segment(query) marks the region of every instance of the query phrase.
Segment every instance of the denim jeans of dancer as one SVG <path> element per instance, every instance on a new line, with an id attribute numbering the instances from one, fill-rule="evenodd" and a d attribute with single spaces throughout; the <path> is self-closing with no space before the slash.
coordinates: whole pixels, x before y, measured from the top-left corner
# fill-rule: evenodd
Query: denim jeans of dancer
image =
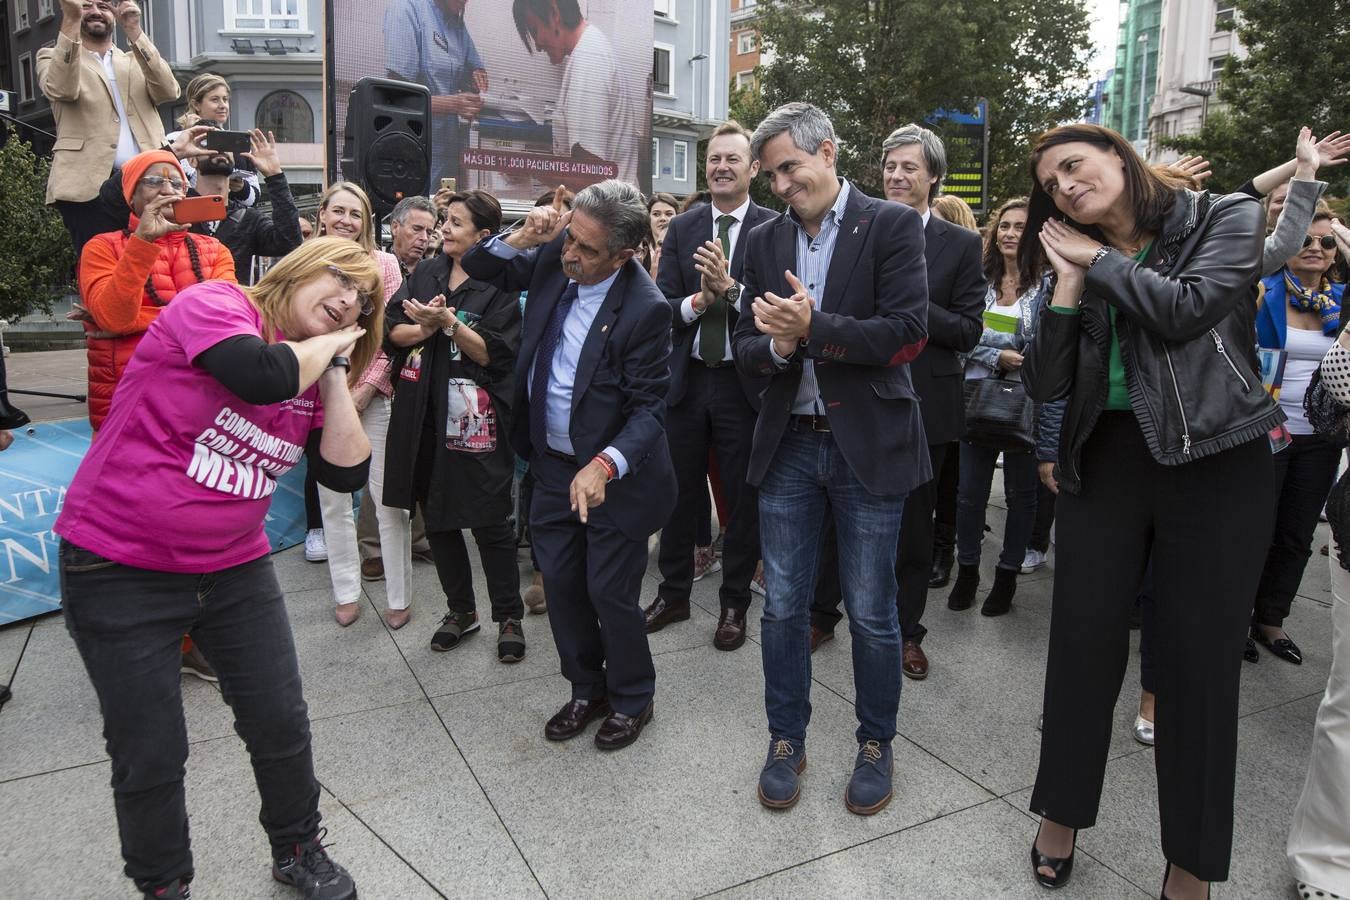
<path id="1" fill-rule="evenodd" d="M 985 514 L 991 491 L 996 459 L 1000 451 L 962 441 L 960 445 L 960 468 L 957 517 L 957 562 L 962 565 L 977 565 L 980 560 Z M 1036 461 L 1032 452 L 1004 452 L 1004 477 L 1007 512 L 1002 548 L 997 566 L 1004 570 L 1020 571 L 1034 524 L 1038 478 Z"/>
<path id="2" fill-rule="evenodd" d="M 268 556 L 207 575 L 167 573 L 124 566 L 63 540 L 59 551 L 65 624 L 76 644 L 98 697 L 112 772 L 112 786 L 126 874 L 143 890 L 180 878 L 190 880 L 193 873 L 184 785 L 188 746 L 181 691 L 180 641 L 188 633 L 217 673 L 223 697 L 235 716 L 234 726 L 249 751 L 261 805 L 260 818 L 274 851 L 313 839 L 319 826 L 319 786 L 313 769 L 309 721 L 285 601 Z"/>
<path id="3" fill-rule="evenodd" d="M 896 606 L 895 556 L 904 495 L 876 495 L 868 492 L 850 469 L 829 432 L 795 431 L 790 425 L 759 488 L 761 540 L 768 594 L 761 625 L 766 707 L 771 735 L 804 741 L 810 714 L 811 657 L 809 608 L 813 596 L 826 516 L 834 515 L 843 598 L 850 624 L 859 741 L 873 739 L 888 743 L 895 734 L 901 684 L 901 646 Z"/>

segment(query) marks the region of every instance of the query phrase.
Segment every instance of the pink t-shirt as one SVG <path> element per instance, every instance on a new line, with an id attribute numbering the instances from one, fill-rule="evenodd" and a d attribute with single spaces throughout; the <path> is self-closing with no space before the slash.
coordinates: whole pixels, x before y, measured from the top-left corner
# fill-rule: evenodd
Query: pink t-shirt
<path id="1" fill-rule="evenodd" d="M 323 423 L 318 385 L 283 403 L 259 406 L 241 400 L 193 360 L 218 342 L 240 335 L 262 336 L 263 318 L 236 284 L 217 281 L 197 284 L 178 294 L 146 332 L 115 391 L 111 411 L 69 488 L 54 531 L 71 542 L 120 563 L 150 570 L 189 573 L 214 572 L 260 558 L 271 549 L 262 525 L 278 478 L 300 461 L 309 432 Z"/>

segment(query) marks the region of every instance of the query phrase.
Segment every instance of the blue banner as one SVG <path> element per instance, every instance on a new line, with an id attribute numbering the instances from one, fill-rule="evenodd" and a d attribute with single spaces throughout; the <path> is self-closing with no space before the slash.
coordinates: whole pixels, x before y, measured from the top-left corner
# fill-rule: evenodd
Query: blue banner
<path id="1" fill-rule="evenodd" d="M 35 424 L 14 433 L 15 443 L 0 455 L 0 570 L 0 626 L 57 610 L 60 606 L 59 572 L 57 566 L 59 537 L 51 531 L 63 504 L 65 492 L 91 442 L 91 431 L 87 417 Z M 264 526 L 274 553 L 304 541 L 306 528 L 303 488 L 305 469 L 303 460 L 279 482 Z"/>

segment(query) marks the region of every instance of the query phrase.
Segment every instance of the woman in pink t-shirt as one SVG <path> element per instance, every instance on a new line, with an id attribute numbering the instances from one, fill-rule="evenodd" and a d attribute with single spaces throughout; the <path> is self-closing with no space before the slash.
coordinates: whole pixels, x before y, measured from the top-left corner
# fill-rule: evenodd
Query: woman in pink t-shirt
<path id="1" fill-rule="evenodd" d="M 366 481 L 370 451 L 348 388 L 348 371 L 371 360 L 382 335 L 379 270 L 360 247 L 345 239 L 314 239 L 283 259 L 253 287 L 210 281 L 184 289 L 150 326 L 122 377 L 106 422 L 72 482 L 54 530 L 61 536 L 60 563 L 65 618 L 100 700 L 126 873 L 148 897 L 185 897 L 193 874 L 182 776 L 188 752 L 179 681 L 179 640 L 188 632 L 215 670 L 254 764 L 263 824 L 273 848 L 273 877 L 291 885 L 324 884 L 324 897 L 356 897 L 351 877 L 327 857 L 320 843 L 319 788 L 313 770 L 308 719 L 284 598 L 272 568 L 263 522 L 279 478 L 305 456 L 322 484 L 348 492 Z"/>

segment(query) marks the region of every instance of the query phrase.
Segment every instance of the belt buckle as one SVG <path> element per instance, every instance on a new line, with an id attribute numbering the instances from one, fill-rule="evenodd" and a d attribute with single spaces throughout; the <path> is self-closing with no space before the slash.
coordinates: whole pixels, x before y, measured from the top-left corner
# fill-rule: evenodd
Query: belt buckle
<path id="1" fill-rule="evenodd" d="M 813 414 L 810 416 L 811 424 L 811 431 L 819 433 L 826 433 L 830 432 L 829 422 L 826 416 Z"/>

